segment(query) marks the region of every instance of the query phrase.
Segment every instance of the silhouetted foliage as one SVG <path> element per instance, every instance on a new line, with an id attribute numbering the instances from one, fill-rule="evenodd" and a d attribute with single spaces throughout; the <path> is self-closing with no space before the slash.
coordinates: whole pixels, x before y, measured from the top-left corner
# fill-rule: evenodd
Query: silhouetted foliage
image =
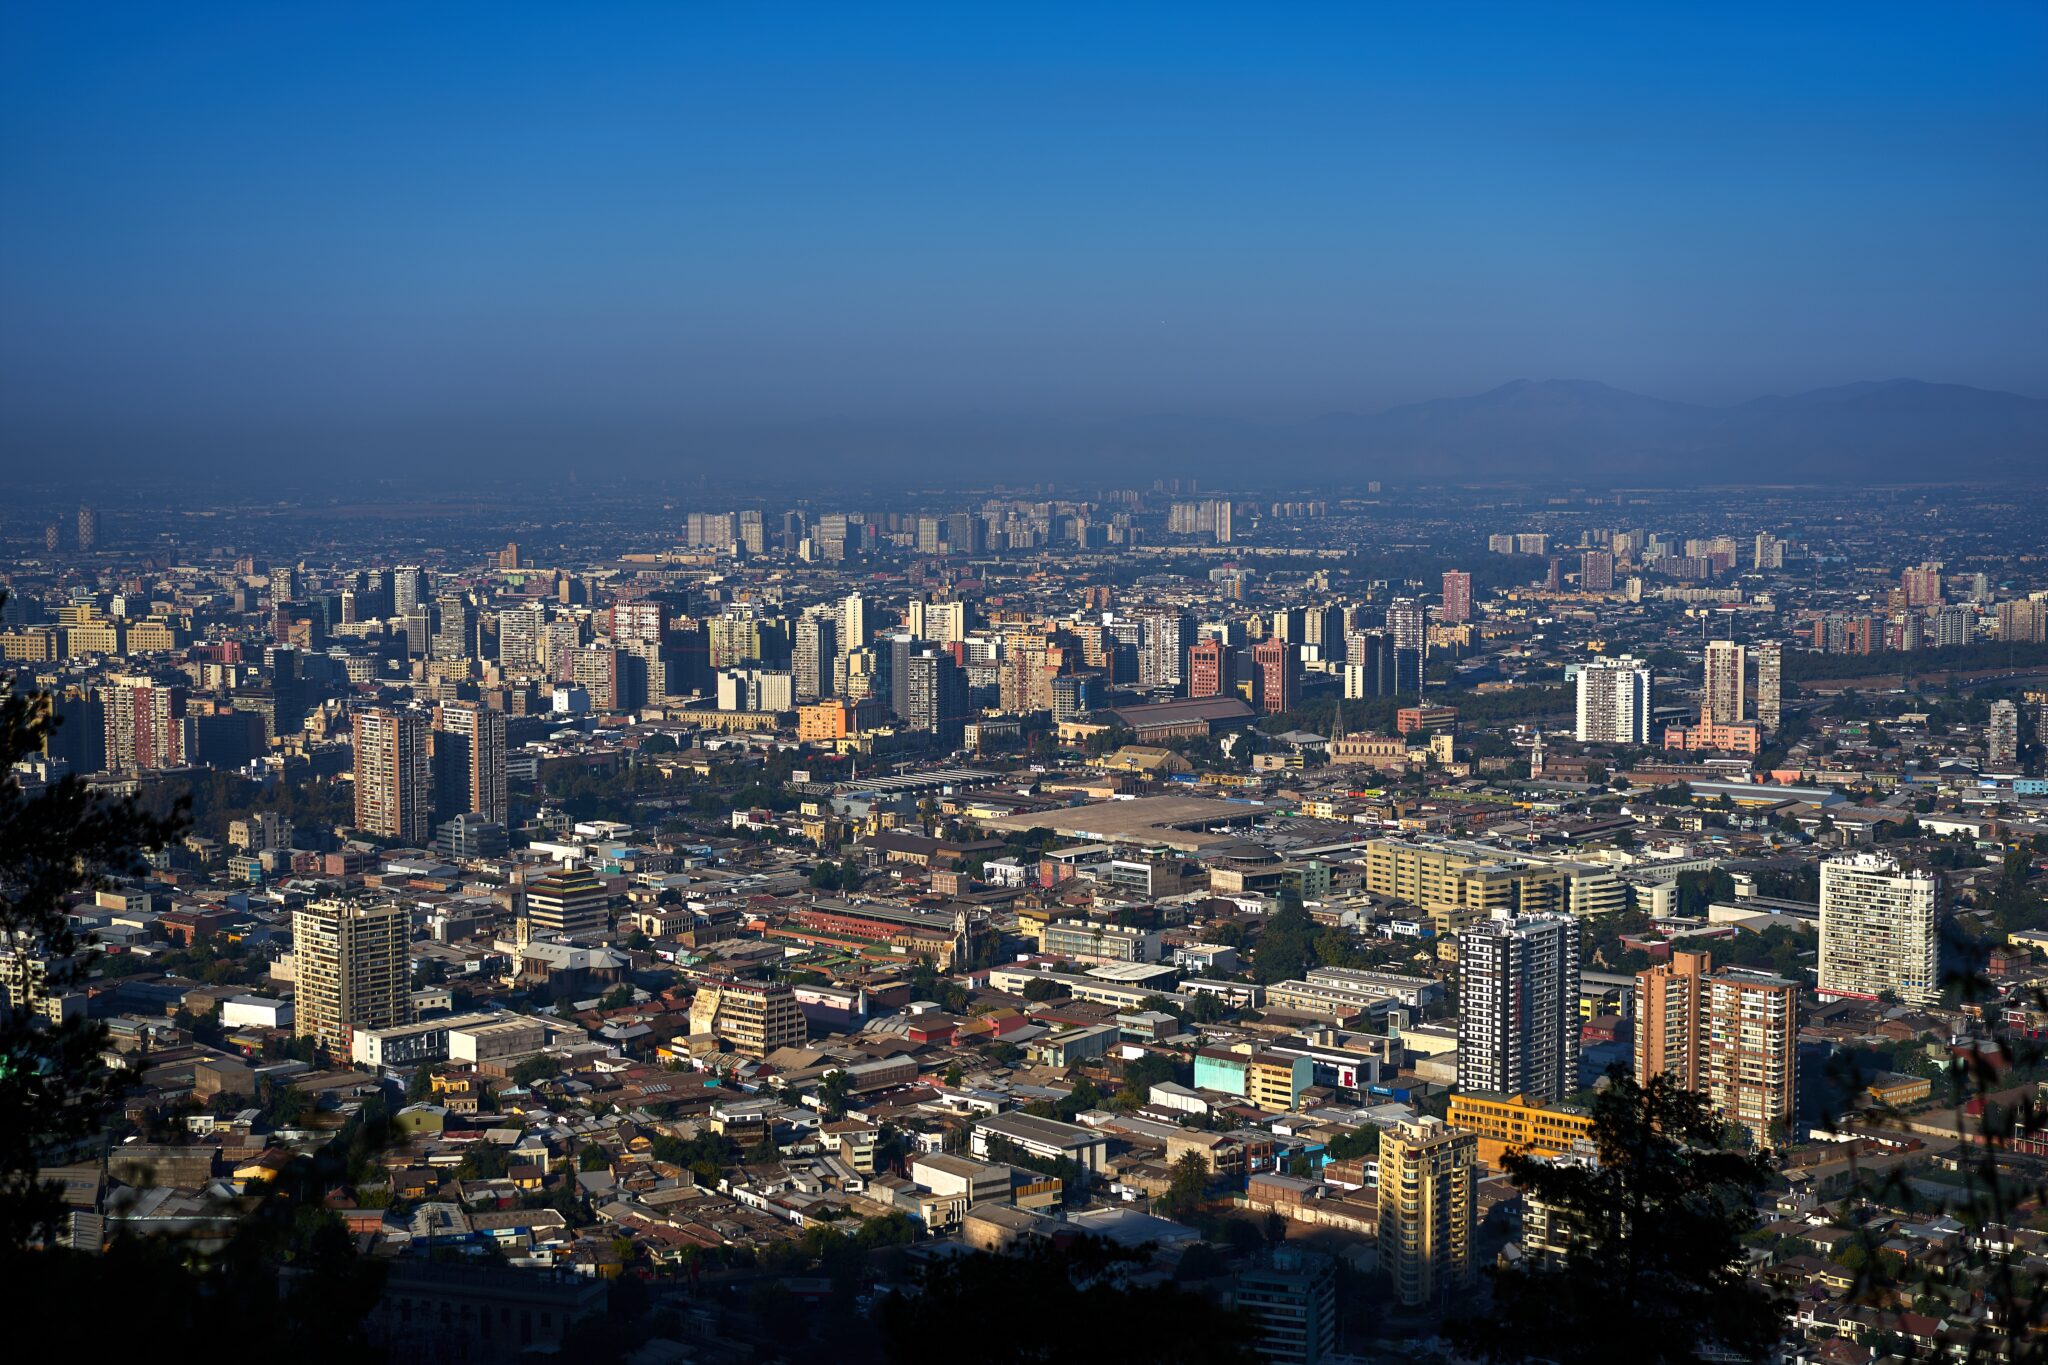
<path id="1" fill-rule="evenodd" d="M 10 688 L 0 695 L 0 941 L 46 965 L 45 991 L 57 996 L 82 988 L 91 948 L 72 928 L 67 915 L 71 898 L 113 874 L 136 870 L 142 850 L 166 843 L 183 829 L 182 809 L 158 817 L 144 813 L 131 800 L 107 800 L 75 775 L 69 775 L 27 796 L 13 765 L 39 751 L 54 722 L 46 696 L 16 693 Z M 51 1232 L 62 1207 L 54 1186 L 39 1176 L 43 1163 L 70 1159 L 72 1149 L 99 1132 L 120 1079 L 102 1060 L 105 1026 L 81 1017 L 57 1026 L 27 1008 L 0 1012 L 0 1249 L 14 1251 Z"/>
<path id="2" fill-rule="evenodd" d="M 893 1294 L 881 1303 L 878 1314 L 888 1357 L 901 1365 L 956 1365 L 965 1342 L 979 1365 L 1029 1365 L 1080 1360 L 1115 1360 L 1130 1365 L 1232 1365 L 1255 1360 L 1248 1321 L 1208 1300 L 1167 1287 L 1131 1288 L 1121 1273 L 1134 1265 L 1125 1255 L 1097 1239 L 1081 1237 L 1062 1247 L 1034 1242 L 1013 1255 L 977 1254 L 934 1261 L 924 1272 L 915 1295 Z M 990 1314 L 1006 1308 L 1027 1311 L 1028 1326 L 1021 1330 L 990 1330 Z"/>
<path id="3" fill-rule="evenodd" d="M 1770 1164 L 1761 1156 L 1722 1148 L 1723 1127 L 1700 1094 L 1659 1075 L 1645 1088 L 1618 1066 L 1592 1105 L 1597 1161 L 1591 1163 L 1509 1154 L 1504 1165 L 1527 1199 L 1541 1200 L 1569 1231 L 1569 1247 L 1560 1266 L 1524 1265 L 1495 1271 L 1493 1311 L 1454 1323 L 1453 1337 L 1465 1351 L 1496 1362 L 1538 1359 L 1621 1365 L 1670 1365 L 1714 1359 L 1717 1350 L 1745 1360 L 1763 1358 L 1784 1327 L 1781 1306 L 1747 1275 L 1741 1238 L 1758 1222 L 1754 1199 L 1770 1177 Z"/>
<path id="4" fill-rule="evenodd" d="M 1276 912 L 1268 920 L 1257 941 L 1252 968 L 1253 979 L 1263 984 L 1299 978 L 1316 963 L 1317 926 L 1294 893 L 1283 889 Z"/>

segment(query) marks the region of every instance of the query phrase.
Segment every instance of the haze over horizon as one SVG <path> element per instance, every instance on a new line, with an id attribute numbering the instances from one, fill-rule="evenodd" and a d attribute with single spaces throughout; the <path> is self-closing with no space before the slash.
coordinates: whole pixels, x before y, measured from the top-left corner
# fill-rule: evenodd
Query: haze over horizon
<path id="1" fill-rule="evenodd" d="M 1229 466 L 1272 429 L 1486 393 L 1511 380 L 1591 380 L 1670 403 L 1714 406 L 1902 377 L 2047 399 L 2047 109 L 2034 80 L 2048 49 L 2048 11 L 2017 6 L 1790 14 L 1749 5 L 1684 16 L 1619 7 L 1296 13 L 1290 26 L 1176 8 L 1018 12 L 410 9 L 369 6 L 342 14 L 217 6 L 198 12 L 16 9 L 0 44 L 0 175 L 14 208 L 0 224 L 0 462 L 109 468 L 201 459 L 227 473 L 299 457 L 431 470 L 503 459 L 709 460 L 717 450 L 827 462 L 846 449 L 915 478 L 960 452 L 933 432 L 983 431 L 975 458 L 1038 452 L 1051 432 L 1184 418 L 1199 434 L 1196 455 Z M 1499 413 L 1291 445 L 1304 461 L 1330 450 L 1453 453 L 1548 420 L 1536 447 L 1668 476 L 1703 449 L 1777 469 L 1811 440 L 1821 462 L 1898 422 L 1895 411 L 1724 426 L 1634 404 L 1626 412 Z M 1955 404 L 1951 393 L 1913 418 L 1984 442 L 1981 463 L 2040 456 L 2035 406 Z M 1084 467 L 1123 447 L 1085 439 L 1069 455 Z"/>

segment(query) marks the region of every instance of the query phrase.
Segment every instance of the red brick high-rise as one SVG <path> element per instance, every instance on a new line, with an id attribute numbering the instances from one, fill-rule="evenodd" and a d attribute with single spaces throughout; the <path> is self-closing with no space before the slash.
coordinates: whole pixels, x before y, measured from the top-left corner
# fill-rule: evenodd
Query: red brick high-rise
<path id="1" fill-rule="evenodd" d="M 1441 620 L 1447 624 L 1460 624 L 1469 620 L 1471 613 L 1471 577 L 1469 572 L 1458 570 L 1445 571 L 1442 580 L 1442 605 Z"/>
<path id="2" fill-rule="evenodd" d="M 1268 639 L 1253 648 L 1253 659 L 1257 674 L 1258 700 L 1261 710 L 1270 714 L 1292 710 L 1298 698 L 1297 664 L 1294 646 L 1283 640 Z"/>
<path id="3" fill-rule="evenodd" d="M 1236 691 L 1235 658 L 1233 651 L 1221 640 L 1211 638 L 1198 641 L 1190 648 L 1188 656 L 1189 667 L 1188 694 L 1191 699 L 1233 695 Z"/>

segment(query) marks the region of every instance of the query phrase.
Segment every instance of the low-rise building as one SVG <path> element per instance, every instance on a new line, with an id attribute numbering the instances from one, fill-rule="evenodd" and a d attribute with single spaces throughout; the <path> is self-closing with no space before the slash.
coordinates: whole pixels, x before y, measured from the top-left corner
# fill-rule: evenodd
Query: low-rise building
<path id="1" fill-rule="evenodd" d="M 1451 1097 L 1447 1120 L 1451 1127 L 1475 1134 L 1478 1140 L 1477 1155 L 1480 1162 L 1499 1171 L 1504 1156 L 1511 1151 L 1546 1157 L 1570 1154 L 1577 1145 L 1590 1139 L 1593 1123 L 1591 1113 L 1569 1106 L 1544 1104 L 1525 1095 L 1500 1095 L 1482 1091 L 1459 1092 Z"/>
<path id="2" fill-rule="evenodd" d="M 1287 1056 L 1276 1053 L 1257 1053 L 1250 1059 L 1246 1073 L 1246 1098 L 1260 1109 L 1276 1113 L 1289 1112 L 1297 1107 L 1303 1094 L 1314 1082 L 1314 1062 L 1306 1055 Z"/>
<path id="3" fill-rule="evenodd" d="M 1041 1117 L 1012 1112 L 981 1119 L 972 1130 L 969 1146 L 976 1157 L 987 1158 L 998 1153 L 1006 1144 L 1042 1160 L 1070 1159 L 1090 1174 L 1101 1172 L 1107 1160 L 1107 1140 L 1103 1135 L 1087 1128 Z"/>
<path id="4" fill-rule="evenodd" d="M 451 1060 L 451 1032 L 456 1029 L 489 1026 L 502 1016 L 490 1011 L 447 1016 L 378 1029 L 359 1030 L 353 1035 L 351 1057 L 356 1064 L 373 1068 L 414 1066 Z"/>

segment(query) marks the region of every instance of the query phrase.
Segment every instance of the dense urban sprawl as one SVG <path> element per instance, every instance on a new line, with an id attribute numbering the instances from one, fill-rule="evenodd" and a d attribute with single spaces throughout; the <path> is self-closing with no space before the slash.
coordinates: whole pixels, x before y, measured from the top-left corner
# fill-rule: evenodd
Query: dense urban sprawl
<path id="1" fill-rule="evenodd" d="M 1034 1256 L 1092 1247 L 1128 1304 L 1290 1365 L 1447 1353 L 1505 1276 L 1569 1265 L 1596 1233 L 1545 1196 L 1528 1167 L 1599 1168 L 1602 1095 L 1661 1077 L 1701 1098 L 1721 1146 L 1760 1158 L 1741 1213 L 1740 1274 L 1777 1312 L 1776 1360 L 1824 1365 L 2008 1351 L 2030 1332 L 2010 1280 L 2048 1281 L 2048 1212 L 2024 1191 L 2048 1169 L 2048 1134 L 2035 1127 L 2048 948 L 2048 575 L 2040 489 L 1575 493 L 1398 488 L 1256 496 L 1165 481 L 1148 489 L 932 495 L 926 503 L 590 491 L 495 506 L 73 506 L 0 524 L 0 657 L 56 724 L 6 778 L 30 803 L 71 777 L 184 823 L 177 837 L 68 905 L 78 951 L 57 962 L 30 936 L 0 947 L 0 989 L 16 1017 L 97 1021 L 121 1091 L 108 1125 L 41 1155 L 67 1210 L 54 1241 L 89 1252 L 135 1237 L 218 1244 L 293 1162 L 344 1139 L 351 1157 L 317 1203 L 382 1276 L 364 1331 L 394 1359 L 509 1359 L 533 1348 L 707 1362 L 914 1352 L 918 1334 L 1003 1333 L 1016 1301 L 949 1321 L 944 1266 L 992 1252 L 1026 1285 Z"/>

